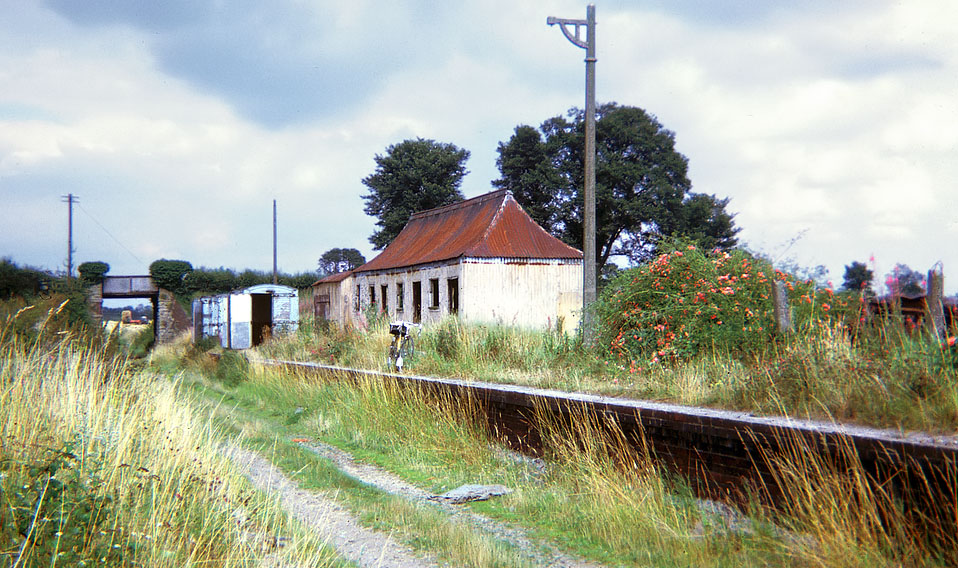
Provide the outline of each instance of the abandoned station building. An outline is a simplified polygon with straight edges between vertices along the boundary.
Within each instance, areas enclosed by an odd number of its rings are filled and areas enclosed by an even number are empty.
[[[422,323],[436,322],[448,315],[455,314],[464,322],[501,324],[529,328],[561,327],[572,331],[578,324],[582,302],[583,275],[582,253],[549,234],[532,220],[507,190],[500,190],[450,205],[414,214],[396,238],[375,258],[350,272],[331,275],[313,284],[313,299],[317,316],[344,324],[361,325],[366,310],[372,307],[390,318]]]

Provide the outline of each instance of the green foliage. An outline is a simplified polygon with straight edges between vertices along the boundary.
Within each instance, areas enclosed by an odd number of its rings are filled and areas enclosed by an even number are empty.
[[[898,263],[886,277],[886,285],[889,291],[892,296],[900,296],[913,297],[925,293],[925,276],[920,272],[912,269],[904,263]]]
[[[241,353],[229,350],[226,350],[219,354],[212,378],[228,387],[234,387],[245,381],[249,378],[250,370],[249,364],[245,356]]]
[[[13,542],[22,558],[50,565],[126,565],[135,552],[131,544],[117,544],[109,524],[114,516],[115,497],[100,490],[106,482],[98,476],[100,465],[95,463],[81,464],[70,443],[58,450],[51,449],[27,463],[0,460],[0,520],[0,535],[6,547]]]
[[[155,339],[152,324],[144,330],[137,334],[134,338],[129,347],[129,355],[134,358],[144,357],[149,351],[149,349],[153,346]]]
[[[643,361],[653,362],[687,360],[707,351],[724,351],[743,355],[763,351],[774,339],[771,288],[772,280],[786,282],[793,307],[793,318],[798,325],[813,318],[827,318],[847,310],[848,303],[828,289],[816,289],[810,281],[800,281],[743,251],[704,253],[693,245],[686,245],[620,275],[605,288],[596,308],[601,324],[601,345],[614,360],[636,372]]]
[[[110,267],[107,263],[99,261],[92,261],[80,264],[77,269],[81,280],[88,285],[98,284],[102,282],[106,273],[109,271]]]
[[[159,259],[150,264],[149,271],[151,276],[156,285],[172,292],[177,295],[182,295],[186,292],[185,277],[193,271],[193,267],[189,262],[181,260],[175,260]]]
[[[845,269],[843,279],[842,289],[857,292],[864,292],[872,294],[872,282],[874,278],[874,272],[868,268],[866,264],[858,261],[854,261],[849,265],[845,265]]]
[[[324,253],[318,260],[318,273],[322,276],[340,273],[354,269],[366,262],[365,258],[356,248],[332,248]]]
[[[221,294],[255,285],[272,283],[272,273],[270,272],[247,269],[240,273],[223,267],[215,269],[200,267],[187,274],[184,279],[184,285],[187,293],[193,296],[197,296]],[[316,280],[316,275],[312,272],[304,272],[296,274],[281,273],[277,275],[277,283],[299,289],[309,288]]]
[[[377,250],[385,248],[400,232],[413,213],[461,201],[464,197],[459,188],[466,172],[465,163],[471,153],[452,144],[417,138],[389,146],[385,155],[375,155],[376,171],[361,181],[371,191],[362,197],[366,203],[364,210],[368,215],[378,218],[376,224],[380,228],[369,239]]]
[[[508,143],[499,142],[497,165],[503,177],[492,182],[495,187],[510,190],[517,201],[536,223],[552,234],[561,236],[562,202],[556,198],[557,189],[563,185],[563,179],[550,156],[550,152],[538,130],[528,125],[521,125],[516,127]]]
[[[658,240],[663,236],[684,235],[710,248],[730,248],[735,245],[737,230],[725,208],[729,200],[691,192],[692,185],[687,176],[687,158],[675,150],[674,134],[642,109],[609,103],[599,107],[596,112],[596,235],[597,267],[603,267],[611,256],[624,255],[634,262],[645,261],[655,252]],[[512,191],[518,201],[540,225],[572,246],[582,249],[583,230],[581,189],[584,184],[584,112],[573,108],[569,114],[571,120],[558,116],[543,122],[538,132],[530,126],[518,126],[508,143],[500,144],[498,163],[502,177],[493,184]]]
[[[52,274],[38,269],[27,267],[19,267],[10,258],[0,258],[0,300],[12,298],[16,296],[26,298],[49,292],[49,285],[55,278]]]

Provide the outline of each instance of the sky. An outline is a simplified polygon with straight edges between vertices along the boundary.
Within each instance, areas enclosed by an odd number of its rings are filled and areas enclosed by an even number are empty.
[[[0,255],[19,264],[63,271],[67,261],[68,205],[64,196],[77,196],[73,217],[74,263],[105,261],[113,275],[147,274],[150,263],[160,258],[188,260],[195,267],[273,270],[273,199],[277,202],[278,268],[287,273],[313,272],[322,253],[332,248],[357,248],[371,260],[375,219],[363,213],[364,178],[375,171],[375,156],[405,139],[423,138],[454,144],[471,152],[461,191],[469,198],[492,190],[499,142],[507,141],[517,125],[535,125],[584,104],[585,51],[571,44],[546,17],[585,19],[587,3],[563,0],[392,1],[52,0],[0,0]],[[899,262],[923,273],[941,263],[947,295],[958,292],[958,198],[958,3],[947,0],[810,0],[795,2],[728,0],[596,0],[597,101],[642,107],[675,134],[676,149],[688,158],[693,191],[727,198],[744,246],[786,265],[828,268],[828,278],[840,286],[845,264],[865,261],[881,279]]]

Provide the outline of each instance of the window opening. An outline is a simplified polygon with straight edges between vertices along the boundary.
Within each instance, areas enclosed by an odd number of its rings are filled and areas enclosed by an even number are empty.
[[[413,284],[413,319],[414,323],[420,323],[422,314],[422,298],[421,281],[415,281]]]
[[[457,314],[459,306],[459,295],[458,278],[449,278],[447,281],[447,297],[450,314]]]
[[[430,309],[439,309],[439,279],[429,279],[430,291]]]

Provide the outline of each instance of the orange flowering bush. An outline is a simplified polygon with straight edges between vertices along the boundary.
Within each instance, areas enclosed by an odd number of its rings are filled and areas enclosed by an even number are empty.
[[[643,364],[688,359],[706,350],[719,349],[733,353],[746,354],[764,348],[773,339],[774,327],[771,287],[773,280],[785,281],[795,325],[814,317],[833,318],[848,312],[849,304],[829,288],[818,288],[810,281],[801,281],[744,251],[704,253],[690,244],[663,254],[649,263],[624,272],[608,285],[596,305],[596,313],[601,324],[600,341],[611,358],[634,372]]]

